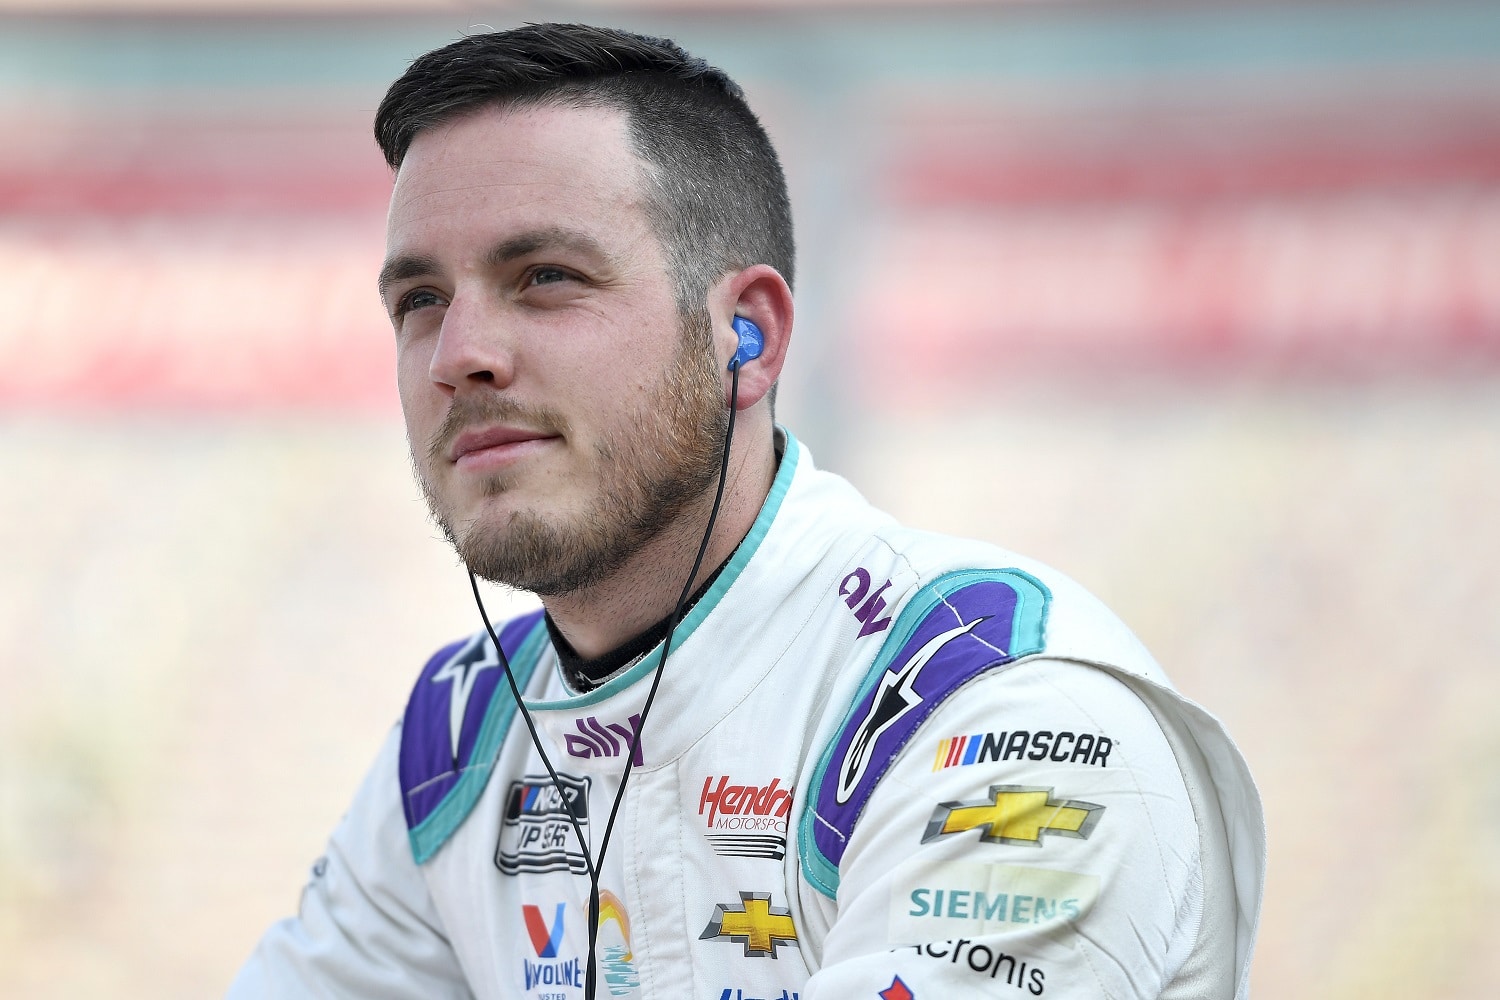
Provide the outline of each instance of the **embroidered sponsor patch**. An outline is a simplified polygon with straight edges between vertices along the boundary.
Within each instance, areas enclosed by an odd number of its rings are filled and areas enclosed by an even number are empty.
[[[851,740],[840,761],[834,799],[839,806],[847,804],[874,762],[877,740],[905,718],[915,716],[932,695],[916,691],[916,682],[928,664],[956,639],[967,635],[989,618],[982,617],[938,633],[929,639],[907,660],[886,670],[878,680],[873,696],[869,699],[862,719],[853,731]]]
[[[530,775],[510,784],[504,802],[502,820],[494,862],[504,874],[513,875],[523,872],[537,873],[566,870],[578,874],[586,872],[587,866],[571,817],[576,819],[585,836],[589,836],[589,778],[559,773],[560,786],[554,786],[548,775]]]
[[[609,890],[601,890],[598,939],[599,965],[606,988],[612,996],[629,996],[639,988],[639,974],[634,962],[629,916],[623,901]]]
[[[980,832],[979,841],[1040,847],[1045,834],[1086,840],[1104,814],[1105,806],[1081,801],[1052,799],[1053,788],[1012,785],[991,785],[987,798],[972,802],[949,802],[941,804],[933,813],[922,838],[923,843],[975,830]]]
[[[891,944],[914,944],[939,939],[973,938],[1017,929],[1067,924],[1078,920],[1094,906],[1099,894],[1099,878],[1093,875],[1034,867],[973,862],[935,862],[916,860],[902,864],[893,875],[890,892],[889,932]]]
[[[1048,592],[1038,580],[1016,569],[959,571],[940,578],[919,591],[902,610],[834,739],[824,752],[814,773],[815,790],[800,820],[798,832],[804,876],[827,896],[837,892],[839,866],[846,844],[877,783],[931,712],[964,684],[988,670],[1043,650]]]
[[[1105,767],[1114,744],[1109,737],[1099,734],[1044,730],[1016,730],[1007,732],[990,732],[939,739],[932,767],[933,771],[954,767],[1013,760],[1047,761]]]
[[[728,775],[711,775],[704,780],[698,811],[707,828],[705,836],[717,855],[729,857],[756,857],[782,861],[785,855],[787,827],[793,792],[792,787],[781,787],[779,777],[764,785],[734,784]]]
[[[642,746],[637,737],[640,724],[640,716],[638,712],[628,718],[628,724],[619,722],[601,723],[597,717],[593,716],[573,720],[574,731],[564,733],[564,740],[568,754],[581,759],[621,757],[634,747],[632,762],[635,767],[643,766]]]
[[[549,959],[556,958],[564,929],[565,904],[560,902],[556,904],[551,924],[546,923],[539,908],[531,904],[523,904],[523,920],[536,956]]]
[[[555,992],[563,988],[576,988],[584,986],[582,963],[578,957],[564,957],[561,953],[564,947],[567,904],[559,901],[550,912],[550,919],[544,907],[528,904],[522,904],[523,921],[535,960],[523,955],[523,978],[526,992],[540,989],[546,992]]]
[[[844,577],[840,584],[839,592],[861,626],[858,638],[883,631],[891,624],[891,616],[882,614],[886,608],[886,601],[882,595],[892,586],[892,581],[887,579],[871,593],[872,577],[867,569],[859,567]]]
[[[771,894],[740,891],[740,903],[716,903],[714,913],[707,926],[700,935],[700,940],[721,940],[743,944],[745,957],[761,957],[778,958],[777,947],[784,945],[798,946],[798,937],[788,908],[771,906]]]
[[[895,976],[888,987],[877,994],[882,1000],[914,1000],[915,995],[899,976]]]
[[[912,946],[910,950],[923,958],[964,968],[977,975],[985,977],[1037,996],[1044,995],[1046,984],[1046,972],[1035,961],[961,938]]]

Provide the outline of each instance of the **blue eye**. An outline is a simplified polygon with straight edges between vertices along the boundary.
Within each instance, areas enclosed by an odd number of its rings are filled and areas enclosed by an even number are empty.
[[[530,273],[530,282],[534,285],[547,285],[570,280],[572,276],[569,271],[556,267],[542,266],[533,269]]]
[[[436,293],[426,289],[417,289],[401,297],[396,304],[395,313],[397,317],[403,316],[412,311],[434,306],[445,304],[442,298]]]

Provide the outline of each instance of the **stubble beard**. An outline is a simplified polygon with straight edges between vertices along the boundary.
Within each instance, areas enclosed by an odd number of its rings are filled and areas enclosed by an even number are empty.
[[[460,525],[433,487],[417,459],[418,478],[432,516],[467,567],[480,578],[546,596],[572,594],[602,583],[662,532],[699,507],[706,507],[706,495],[717,477],[728,415],[711,346],[708,316],[683,317],[678,351],[672,365],[622,426],[594,447],[591,465],[594,491],[590,508],[570,515],[530,508],[510,512],[500,524],[481,517]],[[454,436],[478,422],[510,421],[569,437],[566,419],[552,408],[522,406],[502,395],[455,401],[429,448],[426,466],[433,466]],[[508,473],[490,477],[483,485],[485,497],[500,497],[514,486],[516,477]]]

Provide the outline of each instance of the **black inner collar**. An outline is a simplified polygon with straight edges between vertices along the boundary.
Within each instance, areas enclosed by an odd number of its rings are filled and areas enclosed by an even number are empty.
[[[671,613],[633,638],[596,658],[588,659],[581,657],[562,634],[549,614],[544,614],[544,620],[553,646],[557,653],[565,682],[574,691],[584,693],[598,687],[616,673],[640,659],[666,637],[671,617]],[[727,563],[727,558],[690,597],[683,610],[684,618],[718,578]]]
[[[557,653],[565,682],[574,692],[585,693],[598,687],[612,676],[638,660],[666,637],[671,615],[665,617],[638,635],[597,658],[587,659],[580,657],[559,630],[549,614],[544,612],[544,620],[553,646]],[[685,617],[717,579],[732,556],[732,552],[690,597],[682,610]],[[774,436],[774,445],[777,475],[785,455],[786,440],[779,427]]]

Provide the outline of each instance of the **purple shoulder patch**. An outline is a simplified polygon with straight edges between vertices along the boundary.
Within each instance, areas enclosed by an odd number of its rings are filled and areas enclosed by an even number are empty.
[[[506,683],[488,635],[482,632],[444,647],[426,663],[411,694],[403,720],[398,770],[407,827],[413,831],[437,809],[469,766],[484,718],[497,686]],[[500,642],[508,657],[514,658],[516,651],[539,621],[541,610],[511,620],[499,630]]]
[[[854,827],[881,778],[929,715],[964,684],[989,669],[1042,650],[1049,593],[1041,582],[1018,570],[963,571],[932,583],[909,602],[875,661],[836,738],[825,753],[815,774],[815,796],[799,830],[805,875],[826,894],[836,891],[839,865]]]

